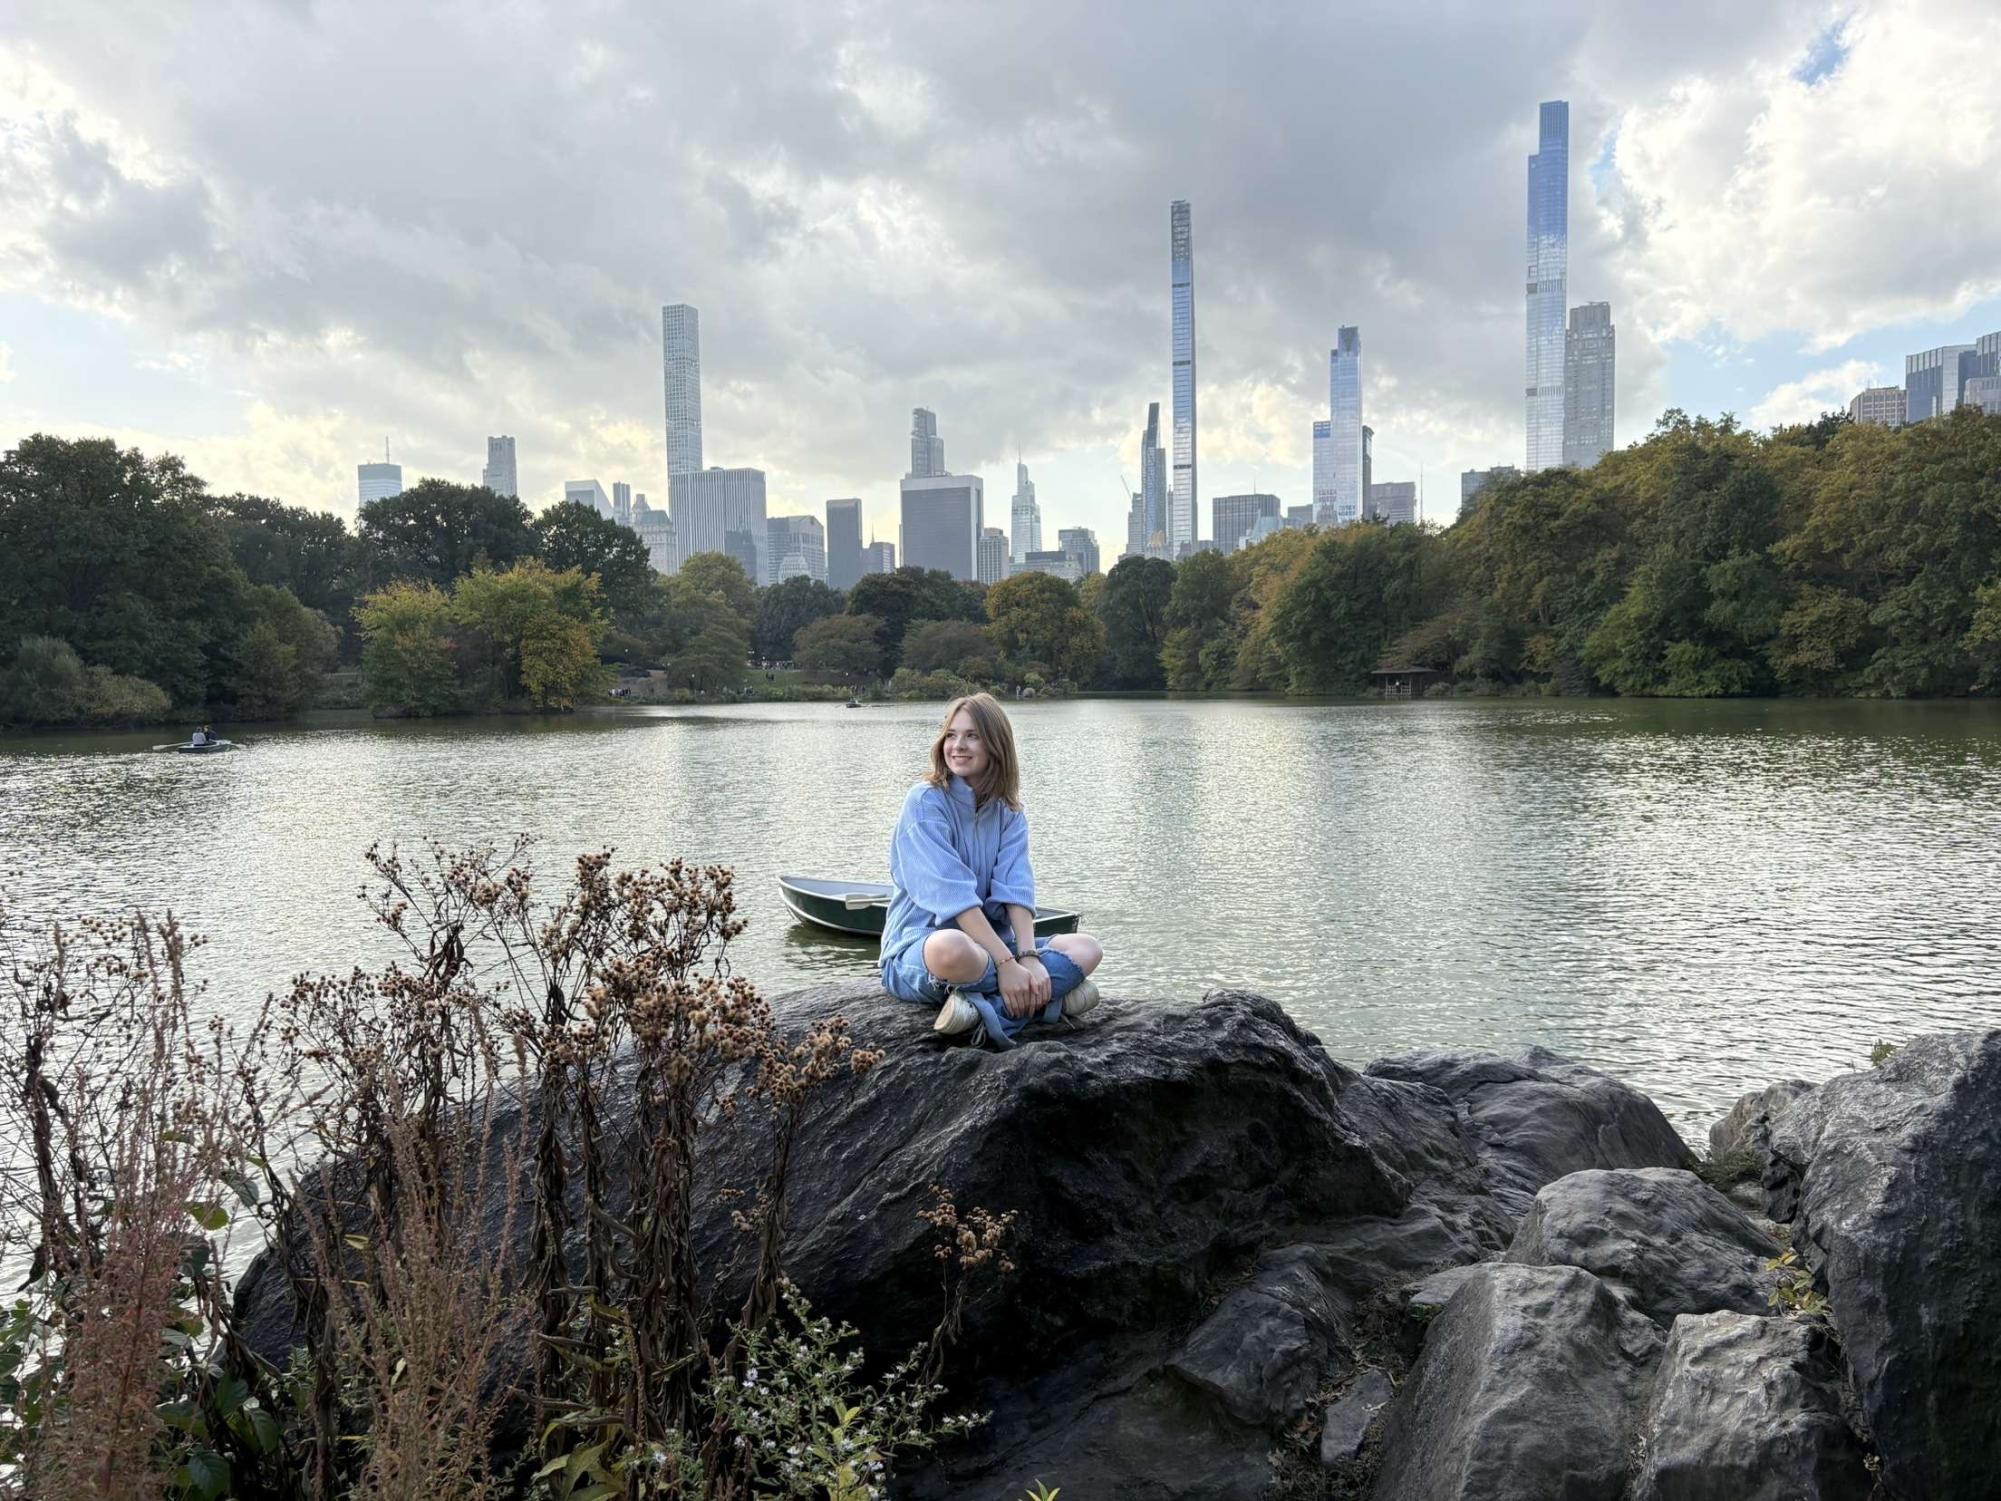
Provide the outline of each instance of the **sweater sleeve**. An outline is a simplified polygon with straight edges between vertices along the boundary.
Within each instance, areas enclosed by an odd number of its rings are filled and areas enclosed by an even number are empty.
[[[1024,812],[1008,808],[1005,813],[990,891],[992,901],[1004,905],[1021,905],[1033,911],[1036,904],[1034,878],[1029,856],[1027,819]]]
[[[893,875],[917,907],[931,914],[941,924],[948,923],[962,912],[982,906],[975,877],[952,843],[949,814],[932,797],[914,796],[905,804],[893,841]]]

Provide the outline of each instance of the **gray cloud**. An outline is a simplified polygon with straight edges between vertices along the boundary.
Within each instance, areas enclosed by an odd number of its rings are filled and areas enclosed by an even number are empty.
[[[1670,114],[1682,83],[1805,52],[1828,20],[1823,5],[1704,2],[1651,13],[1564,0],[1526,20],[1493,6],[1091,5],[1034,0],[1004,7],[775,1],[747,5],[132,7],[71,1],[32,16],[30,56],[78,97],[37,154],[11,151],[4,201],[39,225],[40,287],[122,301],[169,334],[215,341],[277,410],[345,413],[358,431],[396,430],[416,463],[470,474],[485,431],[517,431],[529,475],[547,492],[567,465],[659,489],[658,305],[684,299],[703,308],[708,453],[767,465],[788,502],[892,493],[912,404],[940,410],[953,463],[999,470],[1019,445],[1032,457],[1113,444],[1127,467],[1145,402],[1166,397],[1167,201],[1195,201],[1201,362],[1217,471],[1270,450],[1266,469],[1300,463],[1336,325],[1363,325],[1374,421],[1386,450],[1439,468],[1518,459],[1524,175],[1538,99],[1573,100],[1572,300],[1611,299],[1619,322],[1627,428],[1650,416],[1663,363],[1648,322],[1672,317],[1652,244],[1662,220],[1631,183],[1601,217],[1589,183],[1593,156],[1637,106]],[[143,178],[90,131],[95,120],[151,158]]]

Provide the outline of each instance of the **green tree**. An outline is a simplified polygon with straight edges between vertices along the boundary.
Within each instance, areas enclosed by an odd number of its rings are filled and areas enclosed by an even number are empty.
[[[306,609],[286,588],[252,585],[246,592],[247,624],[230,648],[220,686],[222,698],[245,718],[276,718],[298,713],[312,704],[326,668],[335,660],[339,635],[317,611]]]
[[[205,704],[239,626],[246,581],[207,510],[202,484],[172,455],[152,459],[100,439],[67,440],[36,434],[0,458],[0,642],[42,635],[69,641],[83,661],[155,683],[180,705]]]
[[[576,569],[554,570],[532,557],[501,573],[481,568],[457,582],[452,594],[452,613],[460,628],[460,668],[477,700],[510,702],[523,698],[542,709],[566,709],[603,687],[608,675],[597,660],[596,649],[605,631],[597,580]],[[577,642],[589,646],[589,661],[578,654]]]
[[[794,659],[799,668],[827,679],[856,683],[876,680],[882,675],[883,657],[880,642],[883,622],[872,616],[847,614],[822,618],[803,627],[796,637]]]
[[[68,642],[50,636],[23,639],[13,662],[0,673],[0,723],[29,726],[89,725],[94,726],[157,723],[170,716],[169,699],[156,685],[83,662]]]
[[[1230,679],[1227,659],[1235,587],[1229,562],[1220,553],[1199,552],[1176,567],[1163,620],[1162,665],[1167,686],[1180,691],[1204,691],[1225,687]]]
[[[1437,611],[1443,592],[1443,573],[1435,568],[1428,583],[1424,563],[1434,540],[1418,527],[1360,524],[1321,535],[1271,607],[1270,634],[1286,670],[1288,690],[1294,693],[1353,693],[1365,690],[1390,641],[1420,625]]]
[[[884,671],[893,671],[900,662],[904,638],[912,622],[923,620],[963,620],[977,623],[987,618],[980,586],[956,580],[943,570],[902,567],[890,573],[865,575],[848,591],[846,608],[849,615],[867,615],[880,620]]]
[[[363,637],[362,665],[368,701],[378,713],[429,716],[457,710],[462,700],[456,669],[457,646],[451,600],[443,591],[426,581],[398,580],[364,597],[356,611]]]
[[[736,616],[747,638],[755,631],[758,615],[758,591],[737,559],[724,553],[699,553],[683,562],[677,576],[696,589],[720,599]]]
[[[1059,577],[1040,573],[1021,573],[989,588],[986,603],[991,622],[990,637],[1014,672],[1037,671],[1049,679],[1086,684],[1095,676],[1103,649],[1104,630],[1097,620],[1080,606],[1074,586]]]
[[[559,572],[574,569],[597,580],[603,605],[614,618],[623,619],[644,609],[655,573],[646,547],[636,532],[586,506],[563,502],[548,507],[531,524],[539,556],[550,569]]]
[[[362,548],[341,518],[326,512],[292,506],[259,496],[237,494],[209,499],[209,511],[221,529],[234,559],[252,585],[286,588],[305,607],[318,612],[338,627],[350,618],[360,576]]]
[[[489,489],[426,479],[397,495],[371,502],[360,510],[359,533],[369,576],[379,584],[401,578],[421,580],[446,588],[481,565],[501,570],[538,552],[526,507],[516,498],[499,495]]]
[[[970,680],[992,680],[999,672],[999,653],[984,627],[965,620],[915,622],[905,636],[901,665],[919,674],[948,673]]]
[[[796,635],[801,628],[813,622],[842,612],[844,601],[841,593],[810,577],[794,576],[759,592],[754,644],[758,656],[768,661],[790,660],[794,657]]]
[[[1168,613],[1176,582],[1174,565],[1157,558],[1129,557],[1118,562],[1104,578],[1095,612],[1105,632],[1104,685],[1120,689],[1159,689],[1167,686],[1161,655],[1168,631]]]

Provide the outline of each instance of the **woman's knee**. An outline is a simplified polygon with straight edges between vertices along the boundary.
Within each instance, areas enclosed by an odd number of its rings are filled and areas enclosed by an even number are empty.
[[[925,941],[924,958],[927,969],[937,978],[951,983],[970,984],[980,980],[985,974],[988,956],[967,934],[954,931],[941,931],[931,934]]]
[[[1086,974],[1093,972],[1103,960],[1103,950],[1101,944],[1092,936],[1082,933],[1061,935],[1049,941],[1051,946],[1059,949]]]

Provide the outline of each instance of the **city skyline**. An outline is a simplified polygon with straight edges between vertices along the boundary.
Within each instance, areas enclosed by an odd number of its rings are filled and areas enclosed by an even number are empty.
[[[1197,499],[1256,490],[1311,501],[1311,440],[1334,326],[1365,330],[1376,471],[1389,480],[1429,475],[1426,516],[1450,517],[1449,477],[1522,459],[1522,193],[1541,100],[1569,100],[1569,296],[1610,302],[1620,333],[1616,438],[1631,442],[1669,405],[1764,425],[1845,406],[1860,389],[1900,384],[1906,354],[1970,341],[2001,325],[2001,216],[1987,200],[2001,130],[1984,76],[2001,35],[1989,10],[1947,2],[1926,9],[1865,3],[1836,24],[1810,6],[1713,12],[1700,27],[1638,16],[1610,29],[1556,7],[1533,27],[1482,16],[1453,44],[1400,41],[1378,21],[1291,14],[1281,47],[1188,9],[1163,14],[1159,42],[1222,59],[1192,86],[1209,123],[1104,85],[1104,64],[1132,39],[1098,19],[1035,9],[974,24],[985,81],[939,40],[826,17],[785,55],[819,86],[781,109],[769,78],[729,66],[770,27],[730,18],[675,53],[632,11],[610,6],[589,38],[535,16],[490,39],[445,20],[408,47],[456,57],[546,56],[563,133],[538,142],[531,108],[492,120],[466,103],[509,97],[450,79],[360,128],[315,79],[275,63],[295,48],[291,21],[258,15],[241,26],[241,66],[207,77],[194,29],[170,6],[131,24],[142,68],[112,68],[91,46],[102,20],[89,4],[31,9],[4,76],[9,221],[0,399],[4,435],[99,432],[182,457],[211,483],[353,516],[356,468],[389,432],[406,479],[474,480],[483,434],[517,436],[520,495],[538,509],[581,473],[661,493],[660,308],[682,301],[711,315],[703,438],[724,461],[766,470],[773,512],[816,512],[828,496],[860,496],[876,535],[891,536],[901,414],[920,402],[947,415],[957,468],[996,480],[1021,449],[1049,523],[1123,536],[1137,415],[1174,394],[1161,350],[1159,208],[1182,198],[1201,216]],[[1363,149],[1316,158],[1311,60],[1374,39],[1394,64],[1343,96],[1341,121],[1372,121]],[[365,4],[317,23],[328,74],[375,52],[377,24]],[[1964,105],[1950,154],[1907,96],[1912,75]],[[243,113],[285,118],[293,151],[217,135],[213,123]],[[1038,139],[1064,143],[1059,171],[966,170]],[[1249,69],[1271,82],[1248,106],[1223,87]],[[1005,76],[1014,108],[975,110]]]

